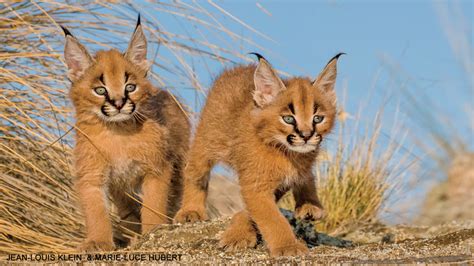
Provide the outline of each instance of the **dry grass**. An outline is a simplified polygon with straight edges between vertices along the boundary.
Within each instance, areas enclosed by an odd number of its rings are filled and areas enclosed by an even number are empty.
[[[118,3],[89,1],[77,6],[64,2],[44,1],[40,3],[33,1],[19,2],[1,2],[0,7],[0,86],[1,93],[0,106],[0,170],[0,253],[27,253],[47,251],[66,252],[73,251],[83,237],[83,219],[75,204],[76,199],[71,188],[72,179],[70,173],[73,122],[72,117],[72,108],[67,96],[68,82],[65,77],[65,65],[62,58],[63,40],[60,24],[66,26],[88,46],[96,49],[106,49],[117,46],[124,48],[135,23],[136,15],[140,9],[149,41],[154,52],[160,47],[160,53],[153,53],[153,82],[179,96],[191,90],[203,95],[205,86],[195,69],[210,69],[210,64],[247,60],[245,56],[238,52],[240,43],[263,50],[251,40],[231,31],[219,22],[228,16],[234,22],[250,28],[211,1],[205,8],[197,2],[187,3],[179,1],[167,3],[158,2],[138,8],[133,1]],[[346,138],[343,126],[338,139],[333,141],[337,147],[337,154],[327,154],[326,162],[317,169],[321,197],[330,215],[320,227],[326,232],[341,233],[356,224],[370,221],[376,217],[383,204],[389,190],[387,182],[400,169],[392,165],[393,157],[399,146],[390,144],[380,155],[376,146],[381,124],[377,122],[376,130],[362,137],[356,134],[354,139]],[[175,22],[193,31],[171,32],[160,20],[160,16],[172,16]],[[210,33],[219,40],[219,44],[206,41]],[[250,29],[257,36],[265,38],[263,34]]]

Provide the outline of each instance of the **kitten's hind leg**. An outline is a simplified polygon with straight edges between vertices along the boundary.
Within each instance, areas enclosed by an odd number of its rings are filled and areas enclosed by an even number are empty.
[[[206,212],[206,201],[208,190],[208,186],[210,175],[210,170],[214,163],[206,154],[206,149],[200,147],[200,145],[195,143],[196,144],[191,150],[188,163],[184,171],[184,186],[182,206],[175,216],[174,221],[177,223],[193,222],[207,220],[208,216]]]

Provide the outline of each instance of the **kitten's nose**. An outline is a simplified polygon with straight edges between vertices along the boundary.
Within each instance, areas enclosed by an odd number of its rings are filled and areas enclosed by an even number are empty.
[[[312,137],[313,133],[312,131],[308,130],[304,131],[300,131],[300,134],[299,134],[301,138],[302,138],[306,141],[310,139]]]
[[[113,102],[115,107],[119,110],[123,107],[125,102],[124,99],[118,99],[120,100],[116,100]]]

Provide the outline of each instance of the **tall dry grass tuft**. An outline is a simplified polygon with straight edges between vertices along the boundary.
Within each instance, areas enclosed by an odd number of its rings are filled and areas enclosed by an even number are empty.
[[[72,178],[70,172],[73,123],[72,118],[72,108],[67,96],[69,83],[66,78],[66,68],[62,58],[63,48],[63,34],[59,25],[66,26],[84,43],[93,50],[117,47],[125,48],[139,12],[145,21],[144,26],[152,49],[150,54],[153,64],[153,82],[179,96],[190,91],[204,94],[204,86],[196,69],[207,69],[210,63],[225,63],[246,58],[238,52],[238,43],[253,47],[257,45],[250,39],[233,32],[220,23],[222,19],[233,16],[216,4],[204,5],[197,2],[188,3],[177,1],[167,3],[159,2],[138,4],[134,1],[107,2],[99,1],[82,1],[78,5],[68,1],[3,1],[0,5],[0,139],[0,253],[55,251],[60,252],[72,251],[81,239],[83,232],[82,217],[75,204],[75,196],[71,189]],[[170,29],[160,21],[162,17],[173,18],[172,22],[182,27]],[[223,43],[212,43],[206,40],[211,35]]]
[[[325,232],[338,235],[351,231],[367,223],[376,222],[388,199],[396,189],[402,177],[408,169],[410,160],[409,153],[403,154],[399,151],[403,148],[403,134],[394,127],[390,134],[391,138],[385,142],[381,141],[382,129],[381,117],[384,115],[381,109],[361,134],[353,134],[354,130],[346,128],[345,120],[341,120],[341,126],[338,134],[337,151],[332,154],[326,153],[325,158],[320,158],[324,163],[316,169],[320,198],[327,211],[327,216],[322,223],[318,224],[317,228]]]

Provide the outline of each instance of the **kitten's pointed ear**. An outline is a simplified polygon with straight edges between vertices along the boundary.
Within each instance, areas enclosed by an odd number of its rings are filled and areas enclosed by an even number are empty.
[[[83,75],[85,71],[93,62],[92,58],[85,47],[81,44],[79,42],[66,28],[62,27],[66,38],[66,42],[64,50],[64,56],[66,64],[68,67],[68,78],[73,82],[79,79]]]
[[[146,72],[149,70],[150,65],[146,59],[147,53],[147,43],[146,39],[140,19],[140,15],[138,15],[137,25],[129,43],[128,47],[125,53],[125,57]]]
[[[279,77],[276,72],[271,66],[265,58],[258,54],[254,54],[259,58],[259,63],[255,71],[254,75],[254,79],[255,89],[253,93],[253,97],[255,102],[259,107],[263,107],[271,103],[276,97],[279,93],[285,89],[285,85]]]
[[[318,76],[315,81],[314,80],[313,86],[323,91],[327,96],[331,98],[334,103],[336,102],[336,97],[334,88],[336,80],[337,72],[337,62],[339,57],[346,53],[340,53],[335,56],[328,62],[326,66]]]

